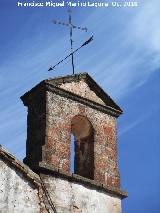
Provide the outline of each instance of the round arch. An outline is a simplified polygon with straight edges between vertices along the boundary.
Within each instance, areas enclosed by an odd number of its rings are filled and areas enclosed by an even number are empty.
[[[72,119],[71,124],[71,131],[74,137],[75,149],[74,168],[74,172],[79,175],[92,179],[95,177],[93,177],[94,175],[94,130],[92,125],[90,121],[85,117],[80,115],[77,115]]]

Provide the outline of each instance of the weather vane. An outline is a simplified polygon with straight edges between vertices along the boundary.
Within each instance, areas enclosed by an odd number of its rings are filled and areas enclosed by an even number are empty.
[[[48,71],[50,71],[54,69],[54,68],[65,60],[69,57],[71,56],[72,62],[73,75],[75,73],[74,64],[74,53],[76,52],[83,47],[89,43],[93,40],[93,36],[92,36],[80,46],[80,47],[73,51],[73,29],[78,29],[84,31],[88,32],[87,31],[87,28],[85,27],[79,27],[72,24],[71,10],[68,10],[69,17],[69,21],[70,22],[66,23],[59,21],[54,20],[52,21],[54,24],[58,24],[69,27],[70,33],[70,39],[71,53],[68,55],[63,59],[53,66],[50,67]]]

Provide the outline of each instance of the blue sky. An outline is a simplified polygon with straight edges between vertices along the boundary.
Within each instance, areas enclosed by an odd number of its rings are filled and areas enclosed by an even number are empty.
[[[125,112],[118,120],[118,137],[119,165],[121,177],[122,188],[129,192],[129,197],[123,201],[123,213],[160,213],[160,171],[159,167],[160,157],[160,126],[159,122],[160,104],[160,6],[159,0],[141,0],[138,7],[133,8],[129,7],[88,8],[73,8],[73,22],[79,26],[85,26],[89,29],[87,33],[75,30],[74,33],[74,48],[78,47],[87,39],[94,34],[94,41],[86,47],[82,49],[75,56],[75,70],[77,73],[82,72],[88,72],[102,87],[121,107]],[[53,65],[70,52],[68,29],[64,27],[53,25],[51,20],[55,19],[67,21],[67,8],[49,8],[45,7],[41,8],[31,8],[17,7],[17,0],[0,0],[0,24],[1,28],[0,39],[0,98],[1,102],[0,107],[0,143],[21,160],[25,155],[26,127],[26,118],[27,112],[19,97],[43,79],[72,73],[70,59],[62,64],[52,72],[47,72],[48,68]],[[120,4],[125,1],[119,0]]]

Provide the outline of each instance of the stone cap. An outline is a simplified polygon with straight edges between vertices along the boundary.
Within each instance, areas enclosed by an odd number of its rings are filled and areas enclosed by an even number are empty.
[[[107,113],[115,117],[119,117],[123,112],[121,108],[117,105],[107,93],[92,79],[88,73],[82,73],[78,74],[68,75],[67,76],[52,78],[45,80],[41,82],[36,86],[22,96],[21,95],[21,99],[26,106],[31,97],[31,94],[35,93],[39,91],[49,90],[60,95],[70,99],[72,99],[96,109],[105,113]],[[80,96],[71,92],[70,92],[58,87],[59,85],[67,83],[76,82],[80,81],[82,80],[86,81],[85,82],[89,87],[105,104],[105,106],[88,99]]]
[[[76,174],[71,174],[60,171],[59,170],[54,168],[47,164],[40,162],[38,167],[36,166],[35,165],[34,171],[35,171],[40,174],[44,174],[49,176],[53,176],[58,178],[62,178],[67,180],[71,182],[75,182],[91,188],[94,189],[98,190],[111,194],[120,198],[123,199],[127,197],[128,197],[128,193],[117,188],[111,187],[104,184],[101,184],[95,181],[96,180],[91,180],[87,178],[80,176]]]
[[[8,162],[10,166],[16,168],[14,169],[21,173],[24,177],[36,186],[40,186],[41,185],[41,181],[39,176],[35,173],[26,165],[20,161],[16,159],[16,157],[10,153],[0,145],[0,158],[3,159],[3,160]]]

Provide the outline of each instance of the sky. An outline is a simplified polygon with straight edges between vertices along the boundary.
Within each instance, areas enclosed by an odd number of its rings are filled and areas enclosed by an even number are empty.
[[[121,188],[128,192],[128,198],[123,200],[122,205],[123,213],[160,213],[160,170],[159,166],[160,158],[160,126],[159,122],[160,104],[160,4],[160,0],[138,0],[138,7],[124,7],[125,0],[119,0],[120,7],[115,7],[111,6],[111,0],[105,0],[109,3],[109,7],[72,7],[72,13],[73,23],[78,26],[87,27],[89,31],[74,30],[73,34],[74,46],[74,50],[78,47],[91,36],[94,35],[94,40],[75,54],[75,73],[88,72],[95,80],[116,102],[123,109],[124,114],[118,118],[118,151],[119,167],[121,178]],[[17,0],[0,0],[0,24],[1,28],[0,39],[0,121],[0,143],[20,160],[24,158],[25,154],[27,109],[23,105],[20,99],[20,96],[44,79],[70,74],[72,74],[71,62],[70,58],[60,65],[52,72],[47,71],[50,66],[55,64],[70,52],[69,31],[67,27],[52,24],[53,19],[60,20],[68,22],[67,6],[63,7],[17,7]],[[18,2],[33,2],[26,0],[22,0]],[[34,2],[46,2],[38,0]],[[89,2],[97,2],[92,0]]]

